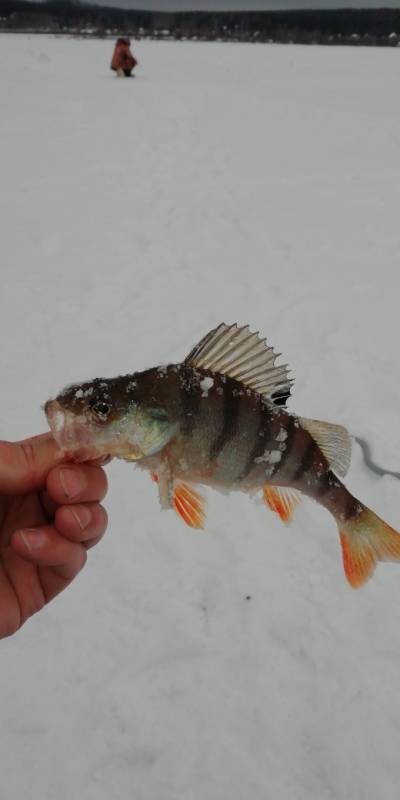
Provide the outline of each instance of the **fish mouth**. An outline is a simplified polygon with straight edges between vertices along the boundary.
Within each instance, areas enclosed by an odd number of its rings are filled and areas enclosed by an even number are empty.
[[[94,445],[87,425],[87,421],[83,415],[76,415],[63,408],[57,400],[49,400],[44,407],[45,414],[53,437],[63,453],[78,461],[83,461],[96,459],[106,454],[102,448]]]

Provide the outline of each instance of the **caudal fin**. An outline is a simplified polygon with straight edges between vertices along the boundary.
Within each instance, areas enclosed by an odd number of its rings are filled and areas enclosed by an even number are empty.
[[[372,575],[378,561],[400,561],[400,534],[388,525],[369,509],[363,506],[361,512],[343,524],[339,523],[339,531],[342,550],[344,568],[347,580],[354,589],[363,585]]]

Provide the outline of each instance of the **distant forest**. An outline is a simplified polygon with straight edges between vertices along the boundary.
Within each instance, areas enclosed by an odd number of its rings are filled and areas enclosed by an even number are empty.
[[[24,0],[2,0],[0,11],[0,31],[15,31],[46,32],[85,36],[114,36],[120,34],[128,34],[136,39],[143,38],[218,41],[269,42],[321,44],[336,44],[400,46],[400,9],[351,9],[255,12],[155,12],[128,10],[87,4],[78,0],[47,0],[41,3]]]

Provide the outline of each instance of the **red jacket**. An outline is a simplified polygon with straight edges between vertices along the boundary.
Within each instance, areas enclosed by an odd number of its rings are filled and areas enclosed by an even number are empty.
[[[120,70],[132,70],[137,63],[137,61],[131,52],[128,42],[123,39],[118,39],[114,51],[111,63],[111,69],[115,71]]]

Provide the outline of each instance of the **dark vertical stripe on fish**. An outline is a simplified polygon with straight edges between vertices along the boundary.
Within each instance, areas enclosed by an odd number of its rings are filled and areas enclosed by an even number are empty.
[[[241,397],[238,390],[236,381],[227,378],[223,386],[223,418],[221,431],[211,446],[210,451],[210,460],[213,461],[216,459],[228,440],[234,436],[237,430],[240,407]]]
[[[184,371],[187,373],[183,376],[180,376],[179,385],[180,397],[183,421],[182,422],[182,433],[187,435],[194,426],[195,418],[199,408],[201,400],[201,390],[196,377],[188,375],[188,371]],[[194,380],[197,382],[193,385]]]
[[[259,465],[255,463],[255,459],[262,457],[267,450],[270,432],[269,428],[272,418],[272,414],[264,410],[264,412],[260,412],[260,420],[256,435],[255,443],[249,455],[248,459],[238,477],[239,482],[240,481],[246,478],[254,467]]]
[[[316,491],[316,498],[320,499],[325,496],[328,492],[332,490],[333,486],[331,478],[330,473],[326,468],[318,481],[318,485]]]
[[[358,500],[354,498],[333,472],[328,467],[321,477],[314,497],[324,505],[332,510],[331,503],[335,508],[335,513],[339,513],[343,520],[348,520],[360,513],[360,504]]]
[[[313,464],[314,460],[315,453],[317,452],[317,448],[316,444],[311,437],[304,452],[299,466],[294,474],[292,478],[293,482],[297,482],[301,480],[306,473],[310,470]]]
[[[362,507],[359,501],[351,495],[343,485],[340,489],[338,489],[343,497],[343,515],[346,520],[350,519],[354,516],[359,514]]]

